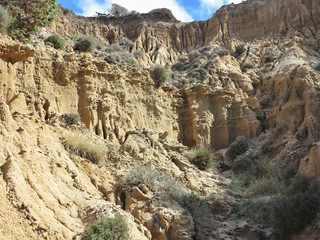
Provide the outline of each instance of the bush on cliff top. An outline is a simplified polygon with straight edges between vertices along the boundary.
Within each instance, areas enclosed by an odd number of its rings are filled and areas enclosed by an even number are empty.
[[[14,38],[22,41],[26,41],[30,39],[32,33],[34,33],[40,27],[49,26],[54,20],[58,11],[58,6],[56,0],[5,0],[0,2],[2,5],[7,7],[11,17],[11,21],[8,27],[8,32],[10,36]]]

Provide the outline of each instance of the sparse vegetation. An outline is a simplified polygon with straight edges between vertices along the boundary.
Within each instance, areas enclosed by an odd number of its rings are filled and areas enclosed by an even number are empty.
[[[250,69],[254,68],[254,65],[252,63],[248,62],[244,64],[243,67],[245,69]]]
[[[224,47],[219,47],[214,50],[215,54],[219,55],[220,57],[223,56],[230,54],[229,53],[229,51]]]
[[[168,175],[164,173],[145,167],[140,167],[135,169],[129,173],[122,184],[125,189],[129,189],[134,186],[137,186],[142,183],[152,190],[158,193],[168,196],[172,199],[176,201],[184,208],[192,214],[195,224],[195,240],[201,240],[208,239],[214,226],[214,216],[210,209],[210,207],[206,201],[200,198],[196,195],[187,193],[181,188],[179,184]]]
[[[87,159],[95,163],[100,164],[104,163],[106,160],[107,155],[108,151],[108,148],[104,143],[100,142],[94,142],[92,138],[90,137],[89,133],[82,132],[78,130],[65,130],[63,134],[63,143],[66,150],[73,154],[75,154]]]
[[[268,141],[262,145],[261,149],[261,153],[267,155],[269,155],[271,152],[273,148],[273,143],[272,141]]]
[[[240,217],[244,216],[250,221],[256,224],[256,223],[261,224],[265,226],[271,226],[272,222],[272,214],[269,214],[272,212],[273,208],[273,202],[269,200],[261,199],[254,199],[250,198],[252,199],[247,199],[238,203],[233,204],[233,210],[235,214]]]
[[[274,61],[274,56],[272,55],[267,55],[265,58],[264,62],[266,63],[270,63]]]
[[[155,65],[151,70],[151,76],[155,83],[156,87],[159,87],[163,85],[163,83],[164,83],[169,80],[169,76],[166,68],[162,66],[158,65]]]
[[[0,6],[0,32],[6,32],[8,27],[10,23],[10,16],[8,12],[7,8],[6,8],[1,5]]]
[[[281,198],[277,199],[274,205],[274,228],[276,239],[284,239],[282,240],[291,239],[292,235],[298,233],[311,223],[311,222],[316,216],[319,211],[320,203],[320,186],[318,181],[311,177],[301,174],[297,174],[294,178],[291,184],[285,194]]]
[[[174,199],[180,199],[184,193],[181,187],[168,175],[164,173],[145,167],[139,167],[139,168],[132,170],[125,178],[122,184],[123,188],[130,189],[134,186],[137,186],[142,183],[149,187],[151,189],[157,192],[164,193]]]
[[[270,178],[264,177],[259,179],[258,179],[250,186],[249,191],[254,195],[262,195],[275,193],[278,189],[278,181],[274,178]]]
[[[79,114],[75,114],[69,113],[71,114],[64,114],[60,117],[62,117],[62,119],[64,119],[67,124],[68,125],[72,125],[77,123],[80,122],[81,118]]]
[[[234,56],[237,58],[244,52],[247,50],[244,44],[241,44],[237,46],[235,51],[233,55]]]
[[[266,159],[261,159],[260,161],[259,159],[255,165],[255,172],[254,170],[255,175],[259,178],[265,178],[263,177],[270,178],[275,177],[278,175],[278,171],[277,168]]]
[[[106,55],[104,60],[109,63],[115,63],[120,61],[121,59],[121,58],[120,54],[116,53],[112,52],[114,53],[107,54],[109,55]]]
[[[66,42],[65,44],[65,40],[58,35],[54,34],[56,35],[52,35],[48,37],[45,41],[45,42],[49,42],[52,43],[55,49],[64,49]]]
[[[232,163],[232,169],[236,174],[240,174],[250,170],[253,162],[251,158],[247,155],[240,155],[236,157]]]
[[[209,150],[203,150],[199,151],[196,151],[192,157],[191,156],[190,162],[197,166],[200,170],[206,170],[213,167],[214,163],[213,162],[213,155],[211,151]]]
[[[129,240],[128,229],[127,224],[124,218],[120,215],[116,215],[115,217],[111,218],[103,217],[97,220],[91,225],[87,228],[83,235],[81,239],[84,240],[107,240],[105,239],[112,240]]]
[[[142,59],[140,58],[144,57],[145,54],[144,51],[140,50],[138,50],[133,53],[133,54],[136,59]]]
[[[80,39],[81,38],[77,35],[73,35],[69,38],[72,40],[76,41]]]
[[[289,166],[285,169],[283,173],[283,177],[285,181],[285,183],[290,183],[290,180],[296,175],[297,171],[295,166],[291,165]]]
[[[8,27],[8,32],[10,36],[14,38],[22,41],[26,41],[30,39],[32,33],[34,33],[39,27],[48,26],[53,22],[55,18],[58,11],[58,6],[55,0],[12,0],[10,1],[4,1],[5,7],[8,7],[8,10],[11,17],[11,21]]]
[[[125,62],[131,65],[137,65],[138,64],[136,60],[133,58],[127,58],[126,57]]]
[[[237,156],[241,155],[247,151],[249,146],[247,137],[242,136],[238,136],[233,143],[231,143],[226,153],[228,157],[232,159],[233,161]]]
[[[74,50],[76,50],[82,52],[91,52],[93,51],[95,47],[95,43],[94,38],[90,37],[81,37],[76,43],[74,46]]]
[[[133,42],[133,41],[126,37],[122,37],[119,41],[119,45],[123,47],[125,49],[130,50],[132,47],[134,43]]]

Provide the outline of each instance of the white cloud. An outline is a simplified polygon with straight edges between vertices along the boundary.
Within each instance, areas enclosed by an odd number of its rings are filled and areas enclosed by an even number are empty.
[[[94,0],[79,0],[78,7],[83,11],[82,15],[87,16],[91,16],[95,15],[95,12],[107,12],[107,10],[111,8],[112,3],[118,4],[130,10],[135,10],[142,13],[145,13],[157,8],[166,8],[170,9],[175,17],[179,20],[184,22],[188,22],[193,20],[190,14],[187,13],[186,10],[177,3],[176,0],[164,0],[160,1],[140,0],[129,1],[127,0],[105,0],[104,3],[98,3]]]
[[[226,4],[234,3],[235,4],[241,3],[243,0],[227,0],[227,3]]]
[[[244,0],[200,0],[200,7],[198,11],[198,14],[204,18],[208,16],[212,16],[214,12],[224,5],[233,3],[235,4],[240,3]]]
[[[82,12],[80,13],[76,13],[85,16],[93,16],[97,13],[95,12],[104,12],[108,10],[106,9],[109,9],[111,5],[111,2],[107,1],[106,1],[103,3],[98,3],[94,0],[80,0],[77,5],[80,10],[81,8]]]

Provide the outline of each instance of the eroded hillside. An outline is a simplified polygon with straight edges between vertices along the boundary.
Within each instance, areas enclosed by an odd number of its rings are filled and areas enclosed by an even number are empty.
[[[285,177],[289,165],[296,171],[319,177],[319,156],[320,46],[320,8],[318,0],[288,0],[284,1],[269,0],[224,6],[208,22],[178,23],[167,11],[150,14],[103,18],[83,18],[63,10],[51,29],[41,29],[36,36],[37,44],[27,45],[16,42],[3,35],[0,40],[0,112],[0,142],[1,190],[0,239],[80,239],[87,226],[100,216],[123,215],[128,223],[130,239],[280,239],[278,225],[274,225],[269,203],[288,196],[293,176]],[[91,52],[80,52],[73,49],[74,42],[71,38],[77,35],[94,36],[100,40],[100,48]],[[216,168],[193,165],[194,157],[191,149],[203,150],[212,149]],[[241,157],[233,159],[224,151],[239,135],[251,140]],[[160,86],[153,80],[150,66],[161,64],[171,69],[170,80]],[[65,50],[57,50],[43,41],[55,31],[68,40]],[[317,220],[307,221],[308,228],[296,235],[294,239],[309,239],[320,235]],[[253,183],[266,179],[278,186],[258,197]],[[110,60],[110,50],[113,45],[112,53],[123,55],[140,51],[136,65],[133,61]],[[238,173],[246,169],[258,174],[241,182]],[[246,206],[253,206],[268,217],[251,213]],[[119,44],[122,48],[119,54],[113,44]]]

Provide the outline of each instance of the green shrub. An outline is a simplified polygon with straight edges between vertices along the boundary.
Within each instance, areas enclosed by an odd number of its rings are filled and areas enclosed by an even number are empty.
[[[76,41],[80,39],[81,38],[77,35],[73,35],[69,38],[72,40]]]
[[[172,69],[179,71],[185,71],[186,69],[186,64],[185,64],[181,62],[179,62],[175,63],[173,66],[172,64]]]
[[[293,179],[288,189],[288,192],[289,194],[302,193],[308,190],[310,186],[311,186],[314,184],[315,180],[314,178],[304,174],[297,174]]]
[[[259,160],[255,165],[255,175],[259,178],[267,177],[268,178],[276,177],[278,175],[278,171],[276,167],[270,163],[271,162],[265,159],[261,159],[263,160]]]
[[[111,218],[103,217],[95,221],[92,225],[87,228],[83,235],[81,239],[84,240],[129,240],[128,229],[127,224],[124,218],[120,215],[116,215],[115,217]]]
[[[201,170],[206,170],[213,167],[213,156],[211,151],[207,150],[204,150],[200,151],[196,151],[194,155],[190,160],[191,163],[195,165]]]
[[[296,175],[297,171],[295,166],[292,165],[288,167],[284,170],[283,177],[286,183],[289,183],[290,179],[291,179]]]
[[[110,53],[117,52],[121,52],[125,51],[123,47],[118,44],[114,43],[110,45],[106,50],[106,52]]]
[[[263,62],[267,63],[270,63],[274,61],[274,57],[272,55],[268,55],[265,57],[265,61]]]
[[[249,146],[247,137],[242,136],[238,136],[233,143],[231,143],[226,153],[227,156],[233,160],[238,156],[241,155],[247,151]]]
[[[201,54],[198,50],[194,50],[188,53],[189,61],[192,62],[193,61],[201,55]]]
[[[215,53],[221,57],[222,56],[228,55],[229,53],[229,52],[226,48],[222,47],[218,47],[214,50],[214,54]]]
[[[165,67],[159,65],[155,65],[151,70],[151,76],[155,83],[156,87],[160,87],[165,82],[169,80],[169,76],[167,71]]]
[[[271,152],[273,148],[273,143],[272,141],[268,141],[262,145],[261,149],[261,153],[264,154],[269,155]]]
[[[240,155],[236,157],[232,163],[232,170],[237,174],[246,173],[244,172],[250,171],[250,170],[252,166],[252,160],[249,156],[245,155]]]
[[[244,64],[243,67],[245,69],[250,69],[254,67],[254,65],[252,63],[248,62]]]
[[[297,174],[293,179],[288,189],[282,197],[277,200],[274,206],[274,229],[277,239],[290,239],[292,235],[299,233],[302,230],[311,223],[311,222],[317,215],[320,209],[320,184],[315,178],[301,174]]]
[[[237,58],[244,52],[247,50],[244,44],[241,44],[237,46],[235,52],[234,51],[233,56],[235,56]]]
[[[250,198],[252,199],[246,199],[240,202],[236,202],[233,206],[233,212],[239,217],[245,216],[245,218],[255,224],[260,224],[264,226],[271,226],[272,220],[272,214],[269,214],[272,212],[273,208],[273,202],[267,199],[259,198],[260,199],[256,199]]]
[[[45,41],[45,42],[49,42],[52,43],[55,49],[64,49],[66,42],[65,44],[65,40],[58,35],[52,35],[48,37]]]
[[[207,71],[203,68],[199,67],[194,69],[188,73],[188,77],[195,79],[201,82],[202,82],[206,79],[207,75]]]
[[[275,193],[278,189],[278,183],[276,179],[274,178],[264,178],[266,177],[258,179],[249,187],[249,191],[254,195],[262,195]]]
[[[8,27],[10,23],[10,16],[8,12],[7,8],[6,8],[1,5],[0,6],[0,32],[6,32]]]
[[[93,51],[95,47],[95,43],[94,38],[90,37],[81,37],[77,42],[74,47],[74,51],[75,50],[82,52],[91,52]]]
[[[58,11],[58,6],[55,0],[12,0],[10,1],[4,1],[8,7],[8,10],[12,18],[10,24],[8,28],[8,32],[11,37],[24,41],[29,40],[33,32],[37,31],[38,27],[49,26],[54,20]]]
[[[137,65],[138,64],[136,60],[133,58],[127,58],[126,57],[125,62],[131,65]]]
[[[292,196],[286,196],[282,197],[276,201],[274,209],[274,222],[273,226],[276,239],[280,239],[284,240],[291,239],[291,236],[298,233],[310,224],[312,220],[316,217],[319,207],[320,202],[319,199],[319,195],[313,194],[312,193],[304,194],[299,193]]]

